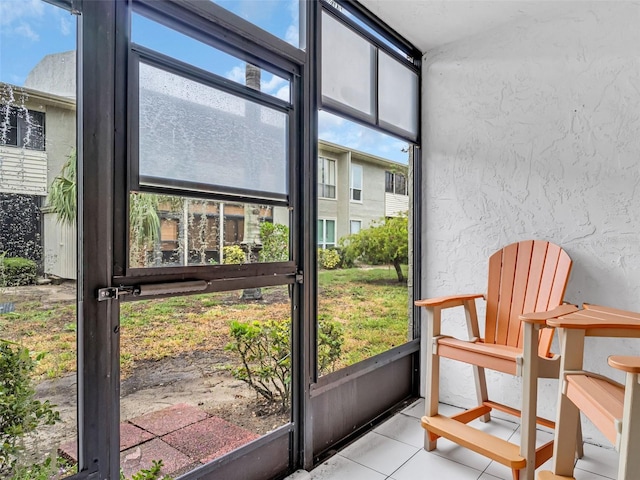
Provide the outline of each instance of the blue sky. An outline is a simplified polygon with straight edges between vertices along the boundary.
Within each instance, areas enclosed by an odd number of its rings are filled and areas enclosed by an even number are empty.
[[[61,9],[50,5],[41,0],[0,0],[0,81],[20,86],[24,82],[29,72],[45,55],[75,49],[76,39],[76,17]],[[132,38],[141,44],[244,84],[244,62],[174,32],[138,16],[133,22]],[[319,137],[325,140],[403,163],[407,163],[406,142],[393,138],[324,112],[319,113]],[[299,44],[299,23],[298,0],[215,0],[216,3],[295,46]],[[261,90],[288,101],[289,95],[288,82],[268,72],[263,72],[261,80]]]

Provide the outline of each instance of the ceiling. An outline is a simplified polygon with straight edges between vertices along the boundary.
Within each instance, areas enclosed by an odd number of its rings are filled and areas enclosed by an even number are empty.
[[[359,2],[421,50],[423,53],[446,44],[467,38],[508,23],[542,19],[569,9],[583,8],[587,2],[578,1],[520,0],[359,0]]]

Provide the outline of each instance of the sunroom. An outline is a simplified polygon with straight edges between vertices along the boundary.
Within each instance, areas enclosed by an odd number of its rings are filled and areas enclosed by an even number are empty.
[[[0,68],[0,335],[7,375],[18,370],[27,391],[23,416],[37,419],[21,430],[4,430],[0,475],[7,478],[116,479],[120,478],[251,479],[299,478],[398,413],[419,423],[426,391],[425,314],[413,301],[453,294],[486,292],[489,256],[507,245],[526,240],[545,240],[561,247],[573,262],[563,301],[580,306],[586,303],[640,312],[640,258],[638,254],[640,119],[640,1],[227,0],[0,0],[2,52]],[[473,367],[445,359],[440,364],[439,400],[445,410],[475,406]],[[623,381],[621,374],[606,365],[609,354],[637,355],[637,339],[586,339],[585,368]],[[522,378],[487,372],[487,385],[494,400],[518,408],[522,394]],[[538,416],[555,419],[559,381],[544,379],[538,386]],[[466,338],[465,316],[460,308],[443,313],[443,334]],[[512,478],[501,470],[479,469],[469,474],[422,472],[419,478]],[[608,442],[588,420],[582,419],[586,458]],[[393,470],[369,478],[413,478]],[[347,469],[322,478],[359,478]],[[480,316],[488,308],[481,298],[476,303]],[[562,349],[556,337],[551,351]]]

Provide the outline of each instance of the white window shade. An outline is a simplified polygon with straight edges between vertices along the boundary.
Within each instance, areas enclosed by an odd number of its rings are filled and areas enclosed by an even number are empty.
[[[418,109],[418,76],[412,71],[390,56],[379,50],[378,57],[378,84],[379,124],[393,130],[399,129],[415,139],[417,135]]]
[[[174,188],[280,200],[285,200],[288,192],[288,169],[287,154],[288,120],[287,114],[240,97],[146,64],[139,63],[139,180],[141,185],[168,186]]]
[[[374,82],[375,70],[375,50],[374,46],[332,17],[328,14],[323,12],[322,17],[322,88],[323,102],[332,101],[353,109],[369,117],[373,117],[375,110],[374,104],[375,98]]]

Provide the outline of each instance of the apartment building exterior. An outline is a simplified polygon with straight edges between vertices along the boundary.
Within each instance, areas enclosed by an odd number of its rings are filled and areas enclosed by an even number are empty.
[[[359,231],[370,226],[373,221],[386,217],[395,217],[407,212],[409,208],[409,201],[407,180],[408,172],[408,165],[389,160],[325,141],[319,141],[318,160],[318,248],[331,248],[336,246],[340,238]]]
[[[41,65],[45,69],[34,69],[22,88],[0,82],[0,252],[8,256],[19,256],[36,261],[40,270],[68,278],[75,278],[75,262],[68,268],[65,258],[76,258],[75,229],[61,224],[53,213],[49,213],[46,204],[49,187],[75,147],[75,134],[76,101],[63,88],[61,79],[53,83],[63,89],[44,91],[39,88],[38,77],[47,78],[47,65],[49,60],[46,56]]]

